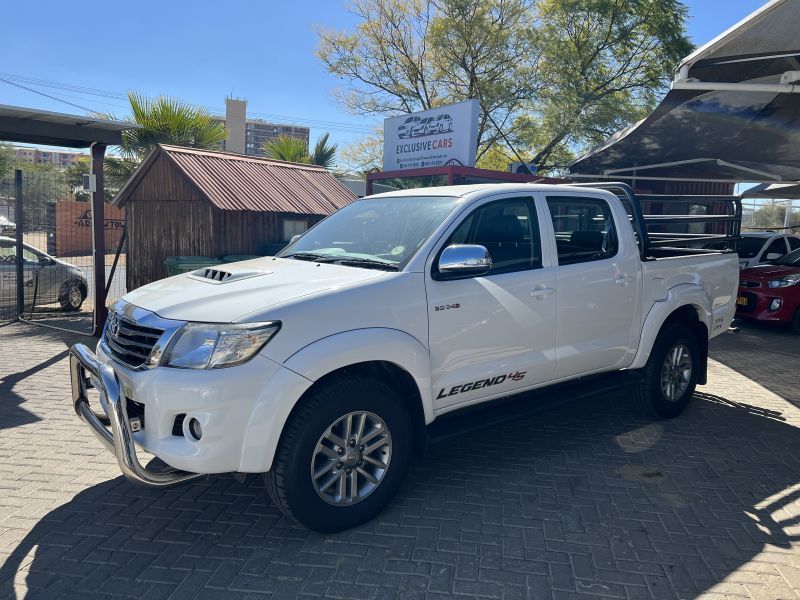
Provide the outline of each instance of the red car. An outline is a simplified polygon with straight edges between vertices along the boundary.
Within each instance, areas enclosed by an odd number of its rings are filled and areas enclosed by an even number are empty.
[[[736,316],[747,319],[791,325],[795,332],[800,333],[800,249],[791,252],[769,263],[747,268],[741,271]]]

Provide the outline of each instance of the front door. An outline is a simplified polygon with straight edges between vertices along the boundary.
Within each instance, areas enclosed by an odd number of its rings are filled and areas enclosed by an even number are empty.
[[[554,232],[557,252],[556,283],[559,301],[557,311],[557,363],[555,379],[621,367],[627,358],[632,358],[633,339],[638,321],[640,277],[638,250],[630,235],[618,235],[615,222],[627,227],[627,214],[614,214],[607,199],[590,195],[546,193],[546,202]]]
[[[500,395],[549,380],[553,377],[555,365],[555,273],[550,263],[549,246],[543,255],[539,222],[533,199],[529,197],[516,197],[484,202],[477,206],[456,225],[446,241],[428,263],[427,289],[434,406],[436,410],[496,395]],[[484,275],[450,280],[436,269],[438,256],[443,248],[454,244],[478,244],[486,247],[492,258],[492,268]]]
[[[4,307],[9,308],[15,305],[17,294],[16,241],[10,240],[0,240],[0,301]],[[38,258],[29,250],[23,249],[23,286],[26,304],[31,303],[34,279],[38,265]]]

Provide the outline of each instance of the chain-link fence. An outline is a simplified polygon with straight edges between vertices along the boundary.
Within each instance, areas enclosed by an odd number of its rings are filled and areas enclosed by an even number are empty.
[[[760,199],[742,199],[743,211],[742,232],[762,231],[775,231],[800,234],[800,200]]]
[[[79,200],[84,194],[76,194],[69,184],[65,173],[57,170],[30,168],[0,180],[0,218],[0,242],[0,321],[20,319],[44,323],[86,333],[92,332],[95,303],[95,292],[91,202]],[[108,280],[124,231],[124,212],[107,205],[104,225],[106,234],[105,280],[109,303],[125,293],[125,253],[121,252],[110,285]]]

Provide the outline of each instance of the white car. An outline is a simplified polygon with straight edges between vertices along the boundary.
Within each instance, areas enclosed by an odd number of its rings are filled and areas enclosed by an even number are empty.
[[[792,234],[780,234],[772,232],[750,232],[742,234],[739,244],[739,267],[743,269],[762,264],[775,260],[800,247],[800,237]]]
[[[72,347],[71,365],[74,409],[115,456],[126,477],[149,487],[163,487],[215,472],[267,473],[268,488],[277,505],[310,529],[330,532],[350,527],[374,517],[394,495],[411,460],[430,434],[491,421],[492,406],[506,419],[532,407],[530,394],[515,403],[492,401],[539,389],[538,403],[593,390],[631,387],[648,414],[670,418],[683,412],[697,384],[705,384],[707,341],[729,328],[735,312],[738,270],[736,253],[682,251],[653,260],[638,244],[623,204],[609,191],[575,186],[496,184],[397,191],[361,199],[333,214],[289,245],[280,255],[204,269],[155,282],[131,292],[114,305],[95,354],[83,344]],[[144,448],[178,471],[158,472],[140,465],[134,446]],[[88,388],[98,388],[101,410],[90,409]]]

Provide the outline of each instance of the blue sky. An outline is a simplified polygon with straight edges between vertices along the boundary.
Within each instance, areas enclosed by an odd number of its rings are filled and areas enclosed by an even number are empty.
[[[296,0],[292,2],[228,0],[224,2],[152,0],[139,0],[133,3],[104,0],[45,1],[41,2],[14,2],[5,8],[3,34],[0,38],[0,56],[7,57],[0,66],[0,77],[17,76],[16,82],[90,109],[125,114],[125,100],[112,95],[95,95],[19,80],[18,76],[118,93],[132,89],[150,96],[166,94],[222,111],[226,95],[247,98],[249,115],[312,125],[312,140],[328,129],[334,142],[347,143],[379,120],[353,116],[337,105],[331,93],[341,83],[326,72],[314,54],[317,28],[349,29],[356,22],[341,0]],[[695,44],[703,44],[762,5],[765,0],[684,0],[690,10],[689,33]],[[0,81],[0,104],[29,106],[62,112],[83,113],[77,108]]]

